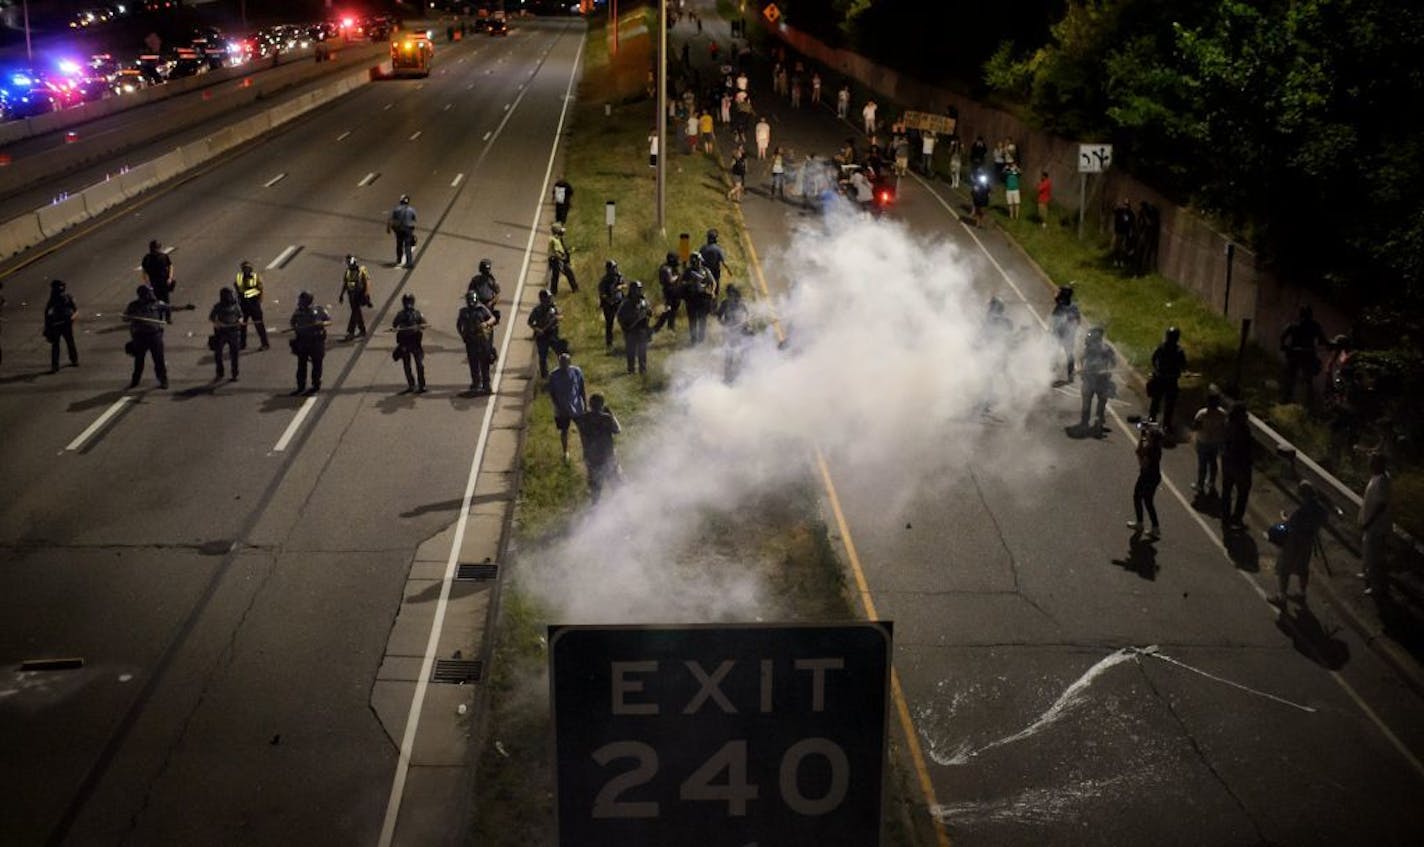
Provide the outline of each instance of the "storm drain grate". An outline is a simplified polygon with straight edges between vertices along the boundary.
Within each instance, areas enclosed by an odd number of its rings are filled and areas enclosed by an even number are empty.
[[[494,580],[498,574],[498,565],[493,563],[459,563],[457,567],[456,580],[470,580],[483,581]]]
[[[482,674],[482,660],[447,659],[436,660],[432,678],[432,682],[451,684],[466,684],[480,681]]]

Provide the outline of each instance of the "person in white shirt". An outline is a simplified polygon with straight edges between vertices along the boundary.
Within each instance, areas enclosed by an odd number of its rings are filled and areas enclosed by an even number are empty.
[[[866,103],[862,111],[864,123],[864,131],[866,135],[874,135],[876,126],[876,115],[878,107],[873,99]]]
[[[1366,488],[1359,515],[1362,537],[1362,549],[1363,571],[1359,576],[1367,581],[1366,594],[1376,596],[1376,600],[1385,598],[1388,589],[1386,553],[1392,527],[1390,512],[1390,498],[1391,478],[1387,470],[1387,459],[1384,454],[1376,453],[1370,456],[1370,468],[1371,476]]]

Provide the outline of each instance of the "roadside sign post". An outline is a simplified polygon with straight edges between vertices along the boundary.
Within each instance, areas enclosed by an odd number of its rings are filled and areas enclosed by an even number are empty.
[[[613,234],[616,216],[616,205],[614,200],[607,200],[605,206],[605,214],[606,224],[608,231],[608,238],[610,249],[613,244]]]
[[[1079,144],[1078,170],[1080,174],[1080,205],[1078,217],[1077,238],[1082,240],[1086,201],[1087,174],[1092,173],[1101,173],[1109,167],[1112,161],[1113,147],[1109,144],[1085,144]]]
[[[879,846],[892,628],[887,621],[839,625],[789,624],[549,627],[551,697],[555,739],[557,843],[561,847],[625,847],[632,844],[765,845],[814,843],[820,847],[875,847]]]
[[[658,24],[659,28],[657,62],[657,100],[655,105],[656,123],[656,140],[655,197],[656,219],[659,234],[665,237],[666,233],[665,208],[665,177],[667,153],[665,144],[667,127],[667,26],[668,0],[663,0],[659,4]]]

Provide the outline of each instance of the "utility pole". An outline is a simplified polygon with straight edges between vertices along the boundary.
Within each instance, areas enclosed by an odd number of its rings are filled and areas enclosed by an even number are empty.
[[[27,63],[33,63],[30,25],[28,11],[28,0],[23,0],[22,5],[23,20],[25,36]]]
[[[656,170],[656,220],[660,235],[666,238],[665,205],[665,186],[667,151],[665,146],[667,111],[667,4],[670,0],[662,0],[659,4],[659,37],[657,78],[656,127],[657,163]]]

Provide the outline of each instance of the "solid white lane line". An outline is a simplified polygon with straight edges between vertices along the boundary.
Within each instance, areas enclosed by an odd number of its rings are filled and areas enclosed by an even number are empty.
[[[1162,483],[1226,561],[1261,600],[1273,617],[1278,617],[1281,611],[1269,603],[1269,595],[1250,574],[1239,569],[1220,538],[1174,482],[1164,473]],[[1381,734],[1420,775],[1424,777],[1424,763],[1413,753],[1345,678],[1337,670],[1328,670],[1329,675]],[[1025,304],[1029,302],[1004,268],[990,253],[974,231],[940,195],[919,176],[914,176],[960,224],[970,236],[983,254]],[[1109,406],[1107,411],[1129,444],[1135,444],[1138,430],[1126,422],[1114,407]],[[1030,312],[1046,332],[1048,328],[1046,320],[1030,307]]]
[[[368,186],[378,178],[378,172],[370,172],[358,182],[358,187],[364,187]]]
[[[409,136],[408,140],[413,141],[417,140],[422,134],[422,131],[417,131]]]
[[[277,269],[292,257],[300,248],[298,245],[289,245],[275,258],[264,268],[267,270]]]
[[[272,452],[282,452],[287,448],[304,421],[314,407],[317,397],[308,395],[292,420],[274,447]]]
[[[413,746],[455,575],[471,506],[497,403],[498,391],[509,355],[509,347],[514,334],[506,331],[492,377],[493,393],[486,404],[479,434],[467,481],[426,649],[418,676],[401,742],[399,757],[377,847],[391,847],[410,765]],[[580,64],[582,49],[581,41],[572,66],[558,122],[554,133],[542,186],[538,194],[517,286],[514,292],[511,309],[517,312],[527,280],[544,197],[547,193],[572,90]]]
[[[132,395],[124,395],[116,401],[97,419],[77,437],[66,446],[65,451],[78,451],[92,437],[101,430],[125,405],[134,400]]]
[[[487,142],[489,141],[493,133],[491,130],[490,132],[486,132],[481,141]]]
[[[347,130],[340,134],[336,139],[338,141],[342,141],[348,137],[352,134],[350,130]]]
[[[458,173],[455,177],[450,184],[451,188],[457,187],[464,178],[464,173]]]
[[[282,180],[285,179],[288,174],[283,172],[264,183],[264,188],[270,188]]]

